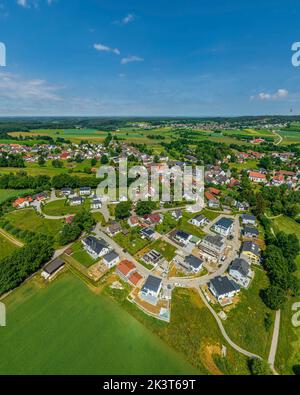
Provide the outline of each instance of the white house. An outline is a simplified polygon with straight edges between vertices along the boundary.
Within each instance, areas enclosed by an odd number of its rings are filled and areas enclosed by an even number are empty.
[[[245,288],[248,288],[249,285],[253,276],[253,273],[250,268],[250,264],[245,260],[241,258],[236,258],[231,264],[229,270],[229,275],[240,285]]]
[[[77,206],[82,204],[83,202],[83,198],[81,197],[74,196],[76,197],[71,197],[69,200],[69,204],[72,206]]]
[[[151,275],[149,275],[144,285],[141,290],[140,295],[143,299],[152,304],[155,305],[157,304],[157,300],[162,287],[162,279]]]
[[[91,209],[100,209],[102,207],[102,203],[100,198],[96,197],[93,197],[91,203]]]
[[[56,259],[45,266],[43,272],[42,270],[41,276],[47,280],[51,279],[56,273],[62,269],[65,263],[64,262],[64,261],[59,258]]]
[[[192,237],[192,235],[187,233],[183,231],[178,230],[173,237],[174,240],[186,246]]]
[[[80,196],[89,196],[91,193],[91,188],[89,187],[81,187],[79,191]]]
[[[119,255],[114,251],[111,251],[103,257],[103,263],[110,269],[119,263],[120,259]]]
[[[222,217],[221,219],[217,221],[215,225],[213,226],[213,230],[217,233],[225,237],[229,236],[231,233],[233,229],[233,220],[228,218]]]
[[[97,238],[93,236],[89,236],[82,240],[82,244],[83,244],[86,251],[95,259],[99,258],[107,254],[111,251],[111,247],[102,239],[97,239]]]
[[[256,224],[256,220],[255,216],[248,214],[242,214],[241,216],[242,224],[245,225],[254,225]]]
[[[229,299],[229,300],[237,294],[240,290],[240,288],[238,284],[232,280],[231,280],[226,276],[220,277],[222,276],[218,276],[214,278],[209,282],[209,288],[212,293],[219,302],[220,302],[225,299]]]
[[[209,222],[207,218],[204,216],[200,214],[201,215],[198,215],[192,218],[191,221],[192,224],[198,227],[202,227],[203,226]]]

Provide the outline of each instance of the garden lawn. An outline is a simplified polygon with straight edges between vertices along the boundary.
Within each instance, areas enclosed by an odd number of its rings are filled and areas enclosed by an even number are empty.
[[[226,321],[224,321],[224,325],[230,338],[241,347],[251,352],[261,356],[267,359],[270,348],[273,330],[273,326],[267,330],[265,326],[265,319],[267,314],[271,314],[273,322],[275,317],[274,312],[267,308],[260,297],[260,291],[268,287],[269,281],[265,272],[260,268],[251,268],[255,270],[255,276],[247,290],[243,289],[240,294],[240,300],[235,308],[234,308],[228,313],[228,317]]]
[[[53,216],[63,216],[69,214],[75,214],[82,210],[84,208],[88,210],[90,210],[90,199],[85,199],[84,203],[82,205],[74,206],[70,206],[67,201],[68,200],[57,200],[49,203],[42,206],[42,210],[46,215]]]
[[[30,195],[29,194],[33,193],[33,190],[29,189],[13,190],[15,189],[0,189],[0,204],[6,200],[12,198],[17,198],[26,194]]]
[[[4,219],[10,222],[13,226],[22,230],[28,230],[52,236],[56,238],[60,231],[63,225],[64,221],[60,220],[48,220],[38,215],[33,208],[27,208],[25,209],[17,210],[5,215]]]
[[[131,255],[135,255],[138,251],[142,249],[149,244],[149,241],[145,239],[142,239],[138,233],[134,233],[132,231],[129,235],[125,235],[122,233],[120,233],[113,237],[113,238],[122,248],[127,250]]]
[[[152,243],[149,247],[151,250],[153,249],[157,251],[169,262],[175,257],[176,253],[176,248],[172,245],[162,240],[156,240],[156,241]]]

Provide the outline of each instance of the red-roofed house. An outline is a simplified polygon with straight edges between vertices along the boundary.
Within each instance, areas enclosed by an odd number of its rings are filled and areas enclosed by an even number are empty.
[[[122,260],[118,265],[116,269],[116,273],[124,280],[127,281],[129,276],[136,270],[136,267],[131,261],[127,260]]]
[[[130,218],[129,216],[128,223],[130,227],[134,227],[138,225],[139,224],[139,220],[137,216],[131,216]]]
[[[150,224],[153,225],[160,224],[162,222],[163,218],[161,214],[157,213],[152,213],[152,214],[144,216],[145,221]]]
[[[70,154],[68,152],[64,152],[60,154],[60,159],[65,160],[69,158],[70,156]]]
[[[69,216],[65,218],[67,224],[68,223],[69,224],[73,221],[74,215],[70,215],[72,216]]]
[[[266,180],[266,175],[259,172],[249,172],[249,179],[254,182],[265,182]]]
[[[210,193],[214,195],[218,195],[222,192],[220,190],[212,187],[210,187],[208,188]]]
[[[206,191],[205,194],[205,198],[206,198],[208,202],[208,206],[212,208],[214,208],[215,206],[215,208],[219,207],[219,203],[218,199],[215,198],[210,192]]]
[[[134,285],[134,286],[138,286],[137,285],[143,278],[143,276],[139,273],[137,271],[133,273],[129,276],[129,278],[128,279],[130,283]]]
[[[14,207],[19,209],[24,208],[29,206],[29,201],[25,198],[20,198],[16,199],[13,203],[13,207]]]

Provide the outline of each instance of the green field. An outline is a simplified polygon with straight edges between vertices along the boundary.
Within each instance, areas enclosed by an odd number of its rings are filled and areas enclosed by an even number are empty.
[[[283,137],[283,141],[281,143],[281,145],[298,144],[300,144],[300,129],[296,130],[289,130],[277,132]]]
[[[250,351],[267,359],[270,348],[272,333],[272,327],[268,331],[265,326],[265,319],[267,314],[271,314],[273,320],[274,322],[274,312],[267,308],[259,296],[261,289],[267,288],[269,283],[267,276],[263,270],[259,268],[255,269],[255,276],[248,290],[242,290],[240,300],[236,307],[231,310],[226,321],[224,321],[224,325],[230,338],[240,346]]]
[[[176,254],[176,248],[172,245],[162,240],[157,240],[148,247],[155,250],[159,252],[166,260],[170,262],[175,256]]]
[[[82,244],[81,241],[78,241],[72,245],[72,250],[73,252],[71,256],[81,264],[86,267],[88,267],[94,264],[98,260],[93,259],[84,249]]]
[[[31,194],[33,191],[29,189],[13,190],[15,189],[0,189],[0,204],[6,200],[10,198],[17,198],[24,195],[25,194]]]
[[[292,310],[292,305],[300,301],[299,297],[290,298],[282,310],[279,340],[275,364],[280,373],[285,374],[292,374],[293,370],[292,369],[294,365],[300,365],[300,327],[296,328],[292,326],[291,320],[294,313]],[[300,224],[290,218],[282,216],[273,220],[273,225],[275,232],[282,231],[291,234],[291,233],[296,234],[300,242]],[[300,281],[300,254],[297,259],[298,271],[295,273]]]
[[[138,233],[134,233],[132,231],[129,235],[125,235],[122,233],[120,233],[113,237],[113,238],[121,247],[125,249],[132,255],[134,255],[140,250],[149,244],[149,241],[141,238]]]
[[[90,199],[86,199],[82,205],[76,206],[70,206],[67,202],[66,200],[57,200],[49,203],[43,206],[42,209],[43,213],[50,216],[63,216],[69,214],[75,214],[82,210],[84,208],[88,210],[90,209]]]
[[[60,231],[63,225],[63,221],[59,220],[49,220],[45,219],[37,214],[33,208],[28,208],[26,209],[17,210],[5,215],[4,219],[8,221],[15,227],[24,230],[29,230],[56,237]]]
[[[0,260],[4,258],[9,255],[18,248],[15,244],[10,241],[0,234]]]
[[[7,374],[187,374],[193,374],[197,371],[189,365],[180,354],[176,353],[114,302],[104,296],[94,294],[78,279],[67,273],[45,288],[38,287],[31,282],[21,287],[5,299],[7,310],[7,327],[0,327],[0,374]]]

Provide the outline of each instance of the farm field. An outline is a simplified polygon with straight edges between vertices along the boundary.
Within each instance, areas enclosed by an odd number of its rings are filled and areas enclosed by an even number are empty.
[[[0,204],[6,200],[10,198],[17,198],[24,194],[31,194],[33,191],[29,189],[13,190],[15,189],[0,189]]]
[[[292,306],[295,303],[299,302],[299,297],[293,297],[287,302],[281,313],[281,320],[279,340],[275,364],[276,368],[278,368],[279,372],[283,374],[293,374],[293,367],[296,365],[300,365],[300,327],[294,328],[291,321],[293,313]],[[296,234],[300,242],[300,224],[290,218],[282,216],[273,220],[274,228],[275,232],[282,231],[286,233],[292,233]],[[300,254],[297,259],[298,271],[295,273],[300,280]]]
[[[176,353],[114,302],[105,296],[94,294],[76,277],[66,272],[45,288],[38,287],[33,281],[24,285],[4,300],[7,307],[7,327],[0,327],[0,346],[1,350],[0,361],[0,374],[184,374],[190,374],[197,373],[196,369],[190,366],[181,355]]]
[[[16,245],[0,234],[0,260],[4,258],[9,255],[18,248]]]
[[[56,238],[61,229],[63,225],[63,220],[48,220],[43,218],[37,214],[33,208],[26,208],[9,213],[4,216],[4,219],[8,221],[15,227],[24,230],[29,230],[52,236]]]
[[[265,319],[269,313],[273,322],[275,317],[274,312],[267,308],[259,296],[260,290],[268,287],[269,281],[264,271],[259,268],[254,268],[255,272],[255,276],[248,290],[242,290],[239,302],[235,308],[230,309],[227,320],[224,321],[224,325],[230,338],[240,346],[250,351],[267,359],[270,348],[273,330],[272,327],[267,330],[265,324]]]
[[[281,131],[277,133],[280,134],[283,139],[283,140],[280,145],[299,144],[300,144],[300,129],[296,130],[291,130]]]

